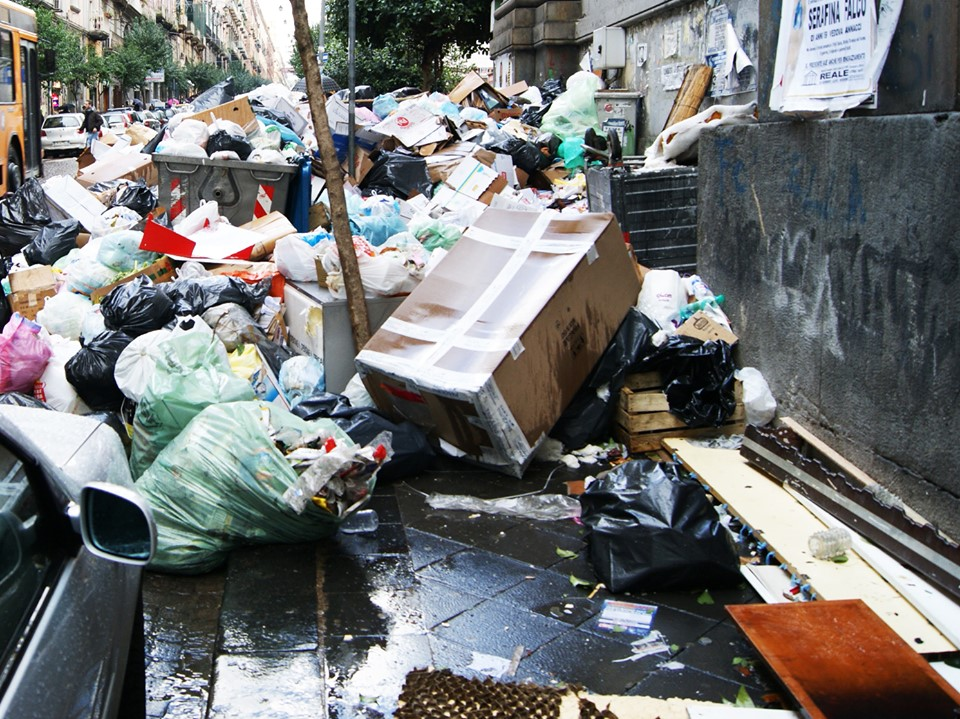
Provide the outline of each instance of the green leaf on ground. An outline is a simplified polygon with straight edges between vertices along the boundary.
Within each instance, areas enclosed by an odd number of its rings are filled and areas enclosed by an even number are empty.
[[[843,554],[832,558],[833,563],[845,563],[849,560],[846,554]]]
[[[571,574],[569,578],[570,583],[575,587],[591,588],[593,585],[592,583],[586,580],[577,577]]]
[[[567,559],[569,558],[573,558],[577,556],[577,552],[556,547],[556,553],[559,557]]]
[[[708,590],[704,590],[704,591],[697,599],[698,604],[703,605],[712,605],[715,603],[713,599]]]
[[[747,692],[745,686],[740,686],[736,699],[732,702],[726,699],[723,699],[723,704],[734,706],[740,708],[756,708],[755,704]]]

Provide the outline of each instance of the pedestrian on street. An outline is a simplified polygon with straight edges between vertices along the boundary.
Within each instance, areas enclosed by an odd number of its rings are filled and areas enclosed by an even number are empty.
[[[86,132],[86,147],[90,147],[95,139],[99,138],[103,122],[101,115],[94,109],[89,101],[84,104],[84,120],[80,129]]]
[[[143,110],[144,105],[141,99],[137,97],[134,97],[132,105],[134,110],[139,111]]]

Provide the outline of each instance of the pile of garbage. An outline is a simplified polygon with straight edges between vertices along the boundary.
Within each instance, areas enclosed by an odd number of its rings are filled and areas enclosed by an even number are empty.
[[[161,542],[154,567],[170,571],[206,571],[221,562],[231,547],[250,542],[300,541],[328,535],[364,505],[378,477],[396,477],[428,467],[437,449],[519,476],[551,435],[572,450],[609,435],[626,374],[644,367],[664,368],[672,410],[691,426],[722,425],[734,410],[734,372],[729,343],[703,340],[733,336],[718,299],[701,280],[658,269],[642,277],[612,216],[589,214],[583,176],[585,135],[598,128],[593,98],[599,78],[580,72],[566,82],[498,91],[471,73],[448,95],[405,92],[373,95],[358,105],[355,165],[345,168],[349,220],[365,295],[392,302],[370,344],[357,354],[345,342],[321,352],[302,334],[332,332],[332,318],[314,317],[345,297],[344,278],[306,97],[272,85],[238,98],[227,81],[205,93],[151,138],[139,128],[94,147],[75,178],[32,179],[0,200],[0,244],[6,299],[0,351],[0,388],[5,401],[36,403],[57,411],[101,415],[123,429],[133,476],[155,510]],[[346,99],[341,92],[326,99],[330,130],[346,164]],[[328,392],[335,355],[347,356],[353,379]],[[290,310],[291,288],[306,292],[306,309]]]

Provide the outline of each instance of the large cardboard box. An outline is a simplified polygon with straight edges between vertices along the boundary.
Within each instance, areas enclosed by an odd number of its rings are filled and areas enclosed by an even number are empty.
[[[231,121],[241,126],[248,135],[257,129],[256,117],[247,98],[242,97],[232,101],[188,115],[183,119],[194,119],[209,123],[216,119],[222,119]]]
[[[613,214],[562,215],[551,211],[542,214],[489,209],[467,231],[444,259],[405,300],[357,356],[356,364],[367,388],[378,407],[397,418],[409,418],[467,458],[520,477],[536,449],[585,380],[637,297],[641,285]]]
[[[46,298],[55,295],[57,290],[56,276],[52,268],[48,266],[38,266],[10,273],[9,280],[11,293],[7,299],[12,312],[18,312],[24,317],[31,320],[35,320],[39,310],[43,309]]]

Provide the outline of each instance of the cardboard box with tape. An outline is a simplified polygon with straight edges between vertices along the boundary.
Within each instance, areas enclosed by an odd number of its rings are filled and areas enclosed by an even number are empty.
[[[423,427],[451,451],[514,476],[521,476],[534,452],[587,377],[637,297],[641,285],[613,214],[562,215],[554,212],[539,214],[489,209],[469,228],[451,251],[395,311],[357,356],[357,368],[377,406],[397,418],[406,418]]]

